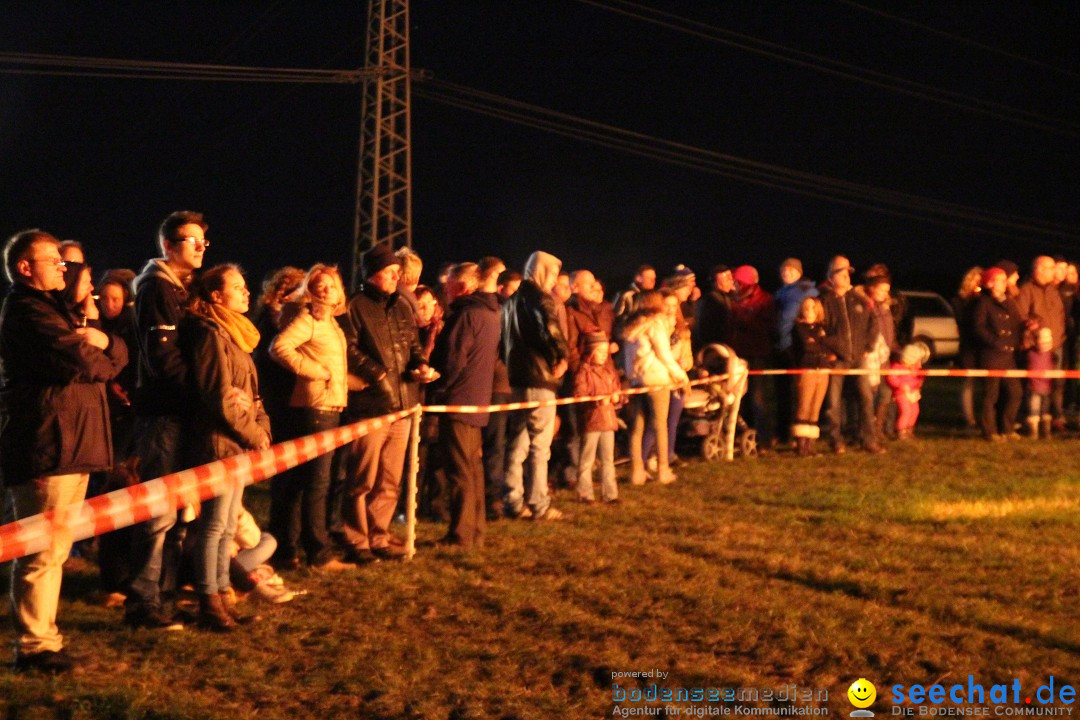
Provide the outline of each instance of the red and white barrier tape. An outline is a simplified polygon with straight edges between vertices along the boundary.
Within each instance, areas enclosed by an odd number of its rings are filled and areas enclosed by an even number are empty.
[[[833,375],[883,375],[913,375],[929,377],[994,377],[1017,378],[1057,378],[1080,379],[1080,370],[1028,370],[1020,369],[998,370],[976,369],[921,369],[917,370],[884,368],[878,369],[851,368],[847,369],[829,368],[817,369],[800,368],[796,369],[763,369],[749,370],[747,374],[763,376],[796,375],[819,373]]]
[[[139,523],[186,505],[220,495],[234,483],[254,484],[331,451],[375,430],[420,412],[418,407],[392,414],[365,420],[274,445],[267,449],[248,452],[175,473],[85,500],[78,512],[69,514],[70,522],[68,528],[73,542]],[[52,540],[55,511],[51,511],[0,526],[0,563],[47,549]]]

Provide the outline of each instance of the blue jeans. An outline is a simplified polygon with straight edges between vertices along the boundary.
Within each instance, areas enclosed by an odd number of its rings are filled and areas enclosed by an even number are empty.
[[[601,496],[604,501],[616,500],[618,496],[614,458],[615,431],[584,432],[582,436],[580,459],[578,469],[577,496],[582,499],[594,500],[594,493],[592,471],[598,456],[601,476]]]
[[[223,495],[203,501],[198,522],[198,537],[195,544],[196,580],[196,591],[201,594],[215,594],[231,587],[229,575],[230,559],[230,544],[236,532],[242,501],[244,483],[230,479],[230,486]]]
[[[672,391],[669,403],[668,414],[668,464],[675,458],[675,443],[679,422],[685,402],[684,395],[680,392]],[[646,461],[656,447],[656,433],[653,423],[649,422],[646,426],[642,442],[642,456]]]
[[[534,515],[538,517],[546,512],[551,502],[548,490],[548,463],[556,413],[555,405],[516,412],[510,421],[506,472],[504,478],[505,502],[508,510],[513,513],[519,512],[525,501],[525,491],[524,474],[526,461],[528,461],[531,479],[527,502]],[[555,400],[555,391],[540,388],[513,388],[513,402]]]
[[[177,514],[174,510],[133,527],[130,551],[130,575],[125,582],[126,608],[129,612],[160,609],[162,594],[170,598],[175,592],[179,569],[184,528],[176,524]],[[181,438],[183,423],[179,417],[171,416],[138,417],[136,424],[136,452],[140,460],[140,474],[142,481],[150,480],[181,470]]]

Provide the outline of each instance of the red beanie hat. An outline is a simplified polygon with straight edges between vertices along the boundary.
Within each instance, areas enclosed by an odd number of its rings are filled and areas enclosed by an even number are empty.
[[[1006,274],[1004,269],[994,266],[996,267],[991,267],[985,270],[982,275],[981,282],[982,287],[988,287],[998,275],[1005,276]]]
[[[758,284],[759,280],[759,275],[757,271],[753,266],[748,265],[744,265],[737,268],[733,273],[733,278],[740,286],[744,287]]]

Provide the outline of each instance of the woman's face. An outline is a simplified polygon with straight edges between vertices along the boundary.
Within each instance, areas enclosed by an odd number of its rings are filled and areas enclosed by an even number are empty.
[[[107,319],[112,319],[120,315],[124,306],[124,296],[123,289],[115,283],[110,282],[103,286],[100,293],[101,307],[101,313]]]
[[[244,313],[248,312],[250,293],[247,288],[243,275],[234,270],[230,269],[223,274],[224,285],[221,291],[213,291],[212,296],[215,303],[235,312]]]
[[[803,316],[806,323],[811,324],[815,323],[817,320],[817,307],[812,303],[808,303],[803,306]]]
[[[91,275],[91,271],[89,267],[84,267],[79,276],[77,283],[75,294],[75,303],[83,303],[93,290]]]
[[[679,300],[677,296],[669,296],[664,299],[664,310],[666,315],[673,320],[677,318],[677,313],[679,305]]]
[[[309,286],[309,291],[312,298],[317,302],[326,305],[335,306],[340,302],[339,292],[336,284],[331,276],[325,273],[319,273],[312,281]]]
[[[417,298],[417,305],[418,325],[425,328],[431,321],[435,312],[436,301],[433,295],[429,293],[425,293]]]
[[[889,283],[880,283],[874,286],[871,292],[871,299],[876,303],[883,303],[888,300],[891,287]]]

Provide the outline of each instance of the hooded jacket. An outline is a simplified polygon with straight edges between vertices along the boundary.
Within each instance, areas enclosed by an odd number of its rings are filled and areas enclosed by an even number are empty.
[[[670,385],[686,383],[689,379],[671,351],[670,340],[672,330],[669,320],[661,313],[647,315],[639,314],[631,318],[624,331],[623,361],[626,375],[633,387]]]
[[[114,378],[127,362],[127,349],[122,340],[114,337],[104,352],[88,343],[76,332],[79,326],[68,311],[59,292],[45,292],[17,283],[5,298],[0,314],[0,461],[4,483],[12,487],[40,477],[107,470],[114,462],[105,383]]]
[[[420,402],[419,384],[411,378],[411,372],[425,364],[414,315],[407,302],[396,293],[388,295],[366,281],[350,302],[342,324],[346,340],[349,372],[369,383],[364,390],[349,392],[348,408],[354,418],[366,418],[395,412],[415,406]]]
[[[163,259],[151,259],[134,281],[136,337],[138,348],[138,363],[135,396],[132,401],[138,415],[187,415],[192,407],[188,386],[188,367],[178,346],[178,328],[184,313],[189,291]]]
[[[495,370],[500,338],[499,307],[496,295],[488,293],[475,293],[456,298],[450,305],[445,327],[438,337],[431,358],[431,365],[442,374],[429,391],[430,396],[437,402],[444,404],[482,406],[491,404]],[[488,422],[488,414],[450,414],[453,420],[477,427],[485,427]]]
[[[552,255],[537,250],[530,257],[525,268],[525,277],[518,290],[501,308],[502,352],[512,387],[557,390],[561,381],[553,377],[552,368],[568,356],[567,345],[558,321],[554,299],[541,288],[552,285],[561,267],[560,261]]]

